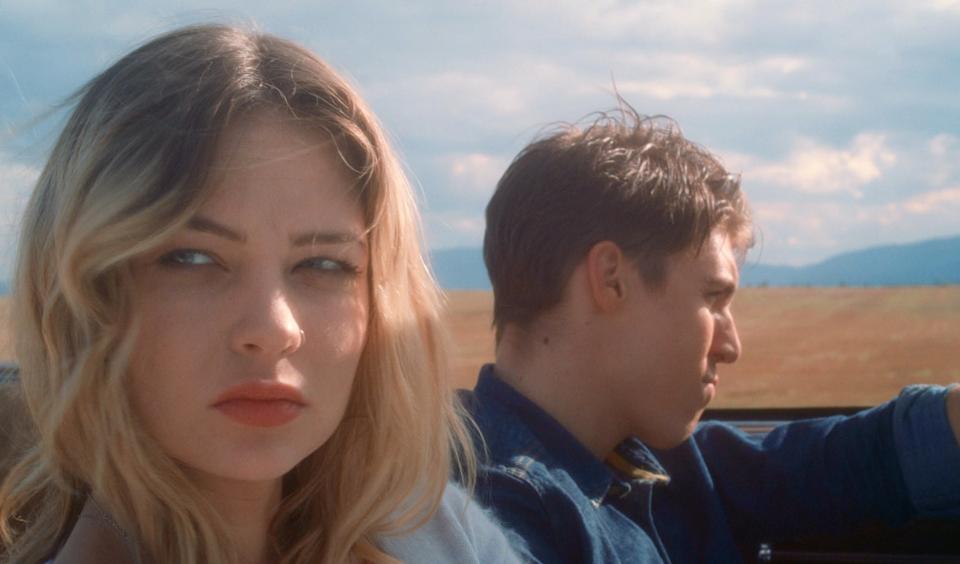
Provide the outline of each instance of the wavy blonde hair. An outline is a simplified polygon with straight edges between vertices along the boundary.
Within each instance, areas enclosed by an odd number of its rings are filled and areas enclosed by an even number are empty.
[[[23,395],[35,426],[36,442],[11,469],[0,488],[0,561],[39,561],[54,554],[91,493],[121,521],[130,525],[144,555],[155,562],[228,562],[236,557],[217,517],[177,465],[148,437],[132,409],[125,383],[136,312],[130,311],[130,259],[155,247],[187,223],[208,193],[207,175],[215,147],[227,123],[267,109],[307,129],[327,133],[353,175],[369,231],[371,303],[368,334],[346,415],[331,438],[284,477],[282,503],[270,526],[269,543],[279,562],[392,561],[375,544],[379,536],[406,532],[424,523],[435,512],[451,472],[473,475],[474,457],[461,411],[445,378],[446,338],[439,322],[440,295],[420,252],[419,219],[412,191],[375,117],[350,85],[315,55],[294,43],[263,33],[216,25],[183,28],[153,39],[117,62],[77,92],[76,105],[33,192],[24,218],[14,288],[14,316]]]

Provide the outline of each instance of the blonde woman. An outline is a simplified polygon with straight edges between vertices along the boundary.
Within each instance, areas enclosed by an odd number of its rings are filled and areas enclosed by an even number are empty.
[[[35,427],[35,442],[6,476],[0,491],[0,560],[7,562],[337,562],[500,562],[514,559],[502,533],[446,479],[453,471],[470,474],[474,463],[467,436],[444,379],[444,340],[438,324],[438,294],[419,251],[418,217],[409,187],[373,115],[350,86],[322,61],[301,47],[273,36],[221,26],[198,26],[159,36],[120,60],[84,87],[27,206],[13,294],[22,391]]]

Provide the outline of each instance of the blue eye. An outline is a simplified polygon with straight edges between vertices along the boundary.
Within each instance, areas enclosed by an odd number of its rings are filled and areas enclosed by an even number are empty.
[[[161,262],[172,265],[181,266],[198,266],[216,264],[216,261],[208,254],[202,251],[191,249],[178,249],[164,255],[161,259]]]
[[[723,308],[727,306],[732,302],[733,296],[733,291],[729,290],[720,290],[706,293],[705,298],[712,308]]]
[[[358,270],[352,265],[345,262],[324,257],[315,257],[303,261],[297,265],[320,272],[341,273],[354,273]]]

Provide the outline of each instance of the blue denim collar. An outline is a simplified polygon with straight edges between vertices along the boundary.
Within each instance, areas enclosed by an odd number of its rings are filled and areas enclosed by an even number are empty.
[[[629,465],[630,469],[621,469],[620,474],[626,479],[641,481],[647,481],[655,483],[668,483],[670,479],[668,472],[648,446],[635,437],[630,437],[616,446],[613,453]]]
[[[481,402],[486,398],[508,409],[520,422],[519,428],[526,429],[529,433],[516,434],[517,428],[507,429],[512,423],[503,419],[498,427],[502,434],[511,444],[511,452],[563,469],[597,508],[613,491],[620,491],[626,482],[649,481],[666,483],[669,479],[665,470],[650,449],[637,438],[627,439],[616,447],[615,453],[631,466],[644,471],[649,475],[661,475],[661,479],[637,478],[621,467],[616,470],[596,457],[554,418],[536,404],[514,389],[497,375],[493,363],[482,367],[474,393]]]
[[[530,457],[551,467],[558,467],[567,473],[596,507],[602,502],[614,478],[613,471],[598,459],[553,417],[497,376],[494,365],[488,364],[482,369],[474,392],[480,401],[487,398],[508,409],[528,432],[519,436],[504,429],[513,441],[519,440],[522,444],[512,444],[512,451]],[[506,425],[512,425],[507,421],[502,421]]]

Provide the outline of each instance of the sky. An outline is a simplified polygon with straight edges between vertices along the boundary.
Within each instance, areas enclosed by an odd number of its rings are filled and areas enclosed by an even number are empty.
[[[577,121],[592,112],[615,107],[614,88],[642,114],[663,114],[676,119],[686,136],[718,154],[729,170],[740,173],[758,228],[758,244],[748,261],[803,266],[851,249],[960,235],[960,0],[714,1],[518,0],[403,2],[393,0],[193,2],[0,0],[0,279],[9,272],[20,213],[62,121],[52,109],[86,81],[149,37],[185,24],[214,21],[255,27],[305,44],[349,77],[383,121],[420,193],[427,241],[432,249],[481,246],[484,208],[500,175],[517,152],[550,123]]]

